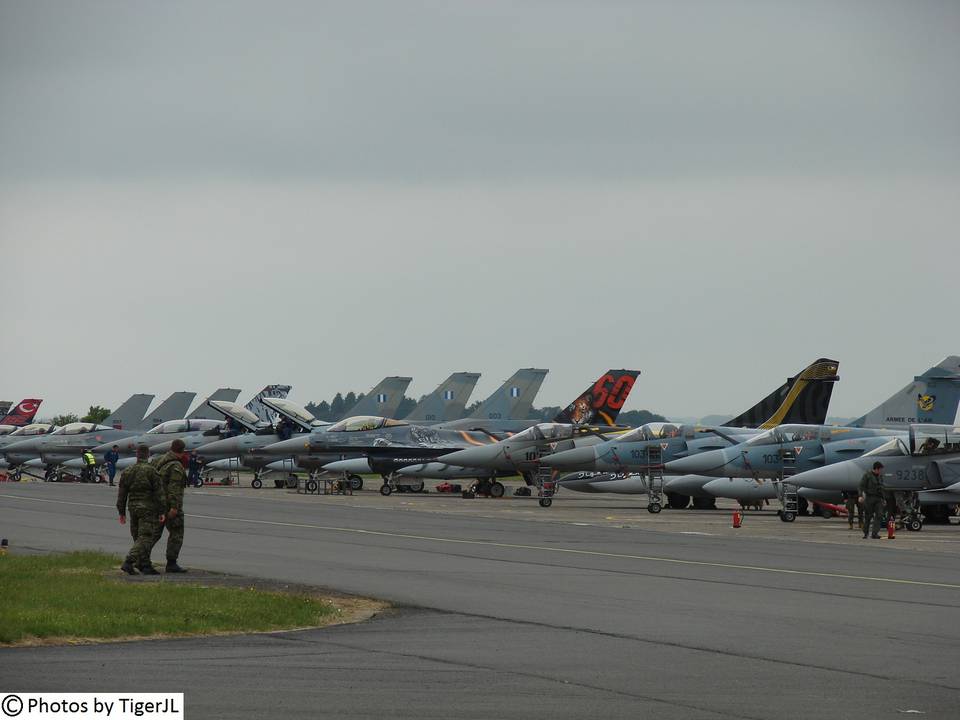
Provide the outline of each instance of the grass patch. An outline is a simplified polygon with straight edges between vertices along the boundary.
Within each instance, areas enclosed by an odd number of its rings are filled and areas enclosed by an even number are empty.
[[[150,637],[264,631],[325,625],[339,620],[339,609],[332,604],[307,595],[270,592],[244,587],[210,587],[184,582],[130,582],[121,577],[109,577],[122,561],[118,557],[96,552],[76,552],[60,555],[0,556],[0,643],[7,644],[56,639],[64,642],[137,637]]]

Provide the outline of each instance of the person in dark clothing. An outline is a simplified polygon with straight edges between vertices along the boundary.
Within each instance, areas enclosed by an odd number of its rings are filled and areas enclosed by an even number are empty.
[[[843,491],[842,495],[847,513],[848,524],[851,531],[854,527],[854,518],[855,514],[860,527],[863,527],[862,503],[860,503],[857,491]]]
[[[189,455],[188,466],[188,481],[192,486],[201,487],[203,484],[201,477],[201,468],[202,466],[197,455],[196,451],[192,451]]]
[[[863,505],[863,537],[867,538],[869,533],[871,538],[876,539],[880,537],[878,533],[880,517],[884,502],[884,490],[882,478],[883,465],[878,461],[873,464],[872,470],[864,474],[859,485],[860,500]]]
[[[117,468],[117,463],[119,460],[119,445],[113,445],[110,451],[105,454],[105,462],[109,480],[109,485],[114,487],[114,480]]]

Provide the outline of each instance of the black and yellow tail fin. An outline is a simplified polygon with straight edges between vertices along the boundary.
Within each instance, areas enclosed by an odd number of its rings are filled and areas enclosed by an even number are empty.
[[[837,374],[839,362],[831,359],[821,358],[812,363],[796,376],[791,378],[750,409],[723,425],[730,427],[749,427],[768,428],[787,423],[812,424],[820,425],[825,423],[834,384],[840,379]]]

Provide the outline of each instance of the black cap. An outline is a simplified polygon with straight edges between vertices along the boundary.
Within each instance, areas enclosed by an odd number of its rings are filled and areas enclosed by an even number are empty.
[[[882,463],[878,461],[873,464],[873,468],[874,470],[881,469],[884,467]]]

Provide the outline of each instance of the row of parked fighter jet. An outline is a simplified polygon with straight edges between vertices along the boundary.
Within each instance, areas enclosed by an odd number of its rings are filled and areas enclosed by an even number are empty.
[[[798,489],[801,496],[815,500],[837,501],[842,491],[854,491],[865,466],[883,457],[888,488],[919,492],[920,501],[934,510],[960,501],[960,429],[954,425],[960,400],[960,357],[952,356],[913,379],[907,386],[845,428],[824,425],[839,365],[837,361],[820,358],[747,411],[721,426],[651,423],[632,430],[616,426],[616,419],[640,371],[610,369],[547,424],[523,419],[531,406],[517,401],[532,387],[521,382],[524,372],[537,388],[546,371],[521,370],[467,419],[449,420],[448,411],[459,394],[453,387],[470,373],[456,373],[417,406],[422,412],[398,422],[383,415],[354,415],[336,424],[322,423],[275,391],[257,396],[264,412],[250,404],[245,408],[230,401],[211,399],[205,404],[228,419],[208,429],[194,428],[186,419],[135,437],[129,433],[121,450],[131,454],[138,443],[153,441],[153,452],[164,452],[176,435],[211,468],[238,463],[255,471],[257,485],[263,473],[270,470],[344,472],[358,488],[362,472],[382,474],[386,493],[400,483],[417,491],[426,479],[480,478],[494,496],[504,492],[496,478],[520,473],[529,485],[540,485],[544,475],[558,476],[562,487],[589,492],[650,493],[650,509],[657,512],[662,491],[672,507],[709,506],[717,496],[745,500],[782,497],[784,484]],[[381,402],[387,396],[376,389],[363,399]],[[114,440],[107,440],[94,451],[103,453]],[[277,413],[279,421],[271,422],[269,412]]]

